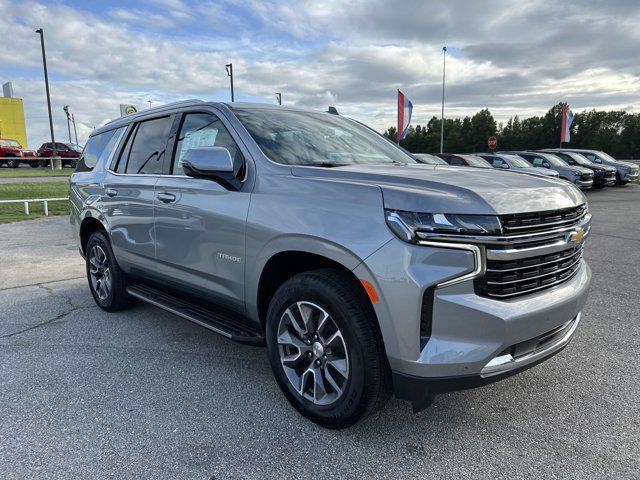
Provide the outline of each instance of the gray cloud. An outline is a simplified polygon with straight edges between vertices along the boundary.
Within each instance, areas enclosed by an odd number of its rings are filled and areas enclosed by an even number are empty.
[[[129,102],[144,106],[148,97],[159,103],[190,97],[227,101],[228,79],[222,65],[233,60],[236,77],[236,93],[242,98],[273,102],[273,92],[283,91],[285,103],[324,109],[329,103],[380,130],[395,122],[395,91],[399,87],[414,101],[415,118],[422,123],[440,111],[442,44],[452,47],[447,62],[447,116],[461,116],[488,106],[500,121],[516,113],[522,117],[542,113],[559,101],[569,101],[574,109],[619,108],[637,110],[640,91],[640,66],[638,48],[640,41],[640,3],[634,0],[580,0],[575,2],[490,0],[476,3],[462,0],[389,2],[380,0],[278,2],[269,0],[237,0],[205,1],[188,6],[180,0],[150,0],[125,10],[121,7],[101,16],[63,5],[0,0],[0,17],[5,19],[0,47],[0,81],[13,80],[17,92],[25,99],[31,144],[37,144],[47,138],[46,110],[40,72],[40,48],[33,30],[37,26],[45,27],[58,136],[66,131],[61,106],[69,103],[82,123],[83,137],[93,127],[118,114],[118,103]],[[55,28],[59,19],[64,19],[65,29]]]

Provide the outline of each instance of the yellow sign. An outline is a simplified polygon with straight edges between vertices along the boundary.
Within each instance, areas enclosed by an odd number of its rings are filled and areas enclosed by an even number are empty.
[[[25,120],[22,99],[18,98],[12,98],[0,97],[0,138],[17,140],[23,147],[27,147]]]

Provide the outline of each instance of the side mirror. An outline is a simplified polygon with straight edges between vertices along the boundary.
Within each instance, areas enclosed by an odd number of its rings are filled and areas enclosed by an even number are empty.
[[[542,166],[545,168],[549,168],[551,167],[550,163],[546,162],[543,162]]]
[[[596,163],[601,164],[602,162],[602,160],[600,158],[596,157],[594,159],[595,164]]]
[[[509,169],[510,168],[508,164],[506,163],[502,163],[501,166],[501,168],[505,169]]]
[[[182,161],[185,174],[190,177],[210,179],[219,182],[228,189],[239,190],[241,183],[235,175],[233,161],[229,152],[226,148],[220,147],[198,147],[187,150]]]

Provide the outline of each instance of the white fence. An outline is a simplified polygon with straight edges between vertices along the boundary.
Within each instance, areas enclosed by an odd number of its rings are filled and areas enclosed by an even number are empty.
[[[53,201],[67,201],[69,197],[60,197],[56,198],[36,199],[3,200],[0,200],[0,204],[15,204],[24,203],[24,211],[25,215],[29,215],[29,203],[39,202],[43,202],[45,216],[49,216],[48,202]]]

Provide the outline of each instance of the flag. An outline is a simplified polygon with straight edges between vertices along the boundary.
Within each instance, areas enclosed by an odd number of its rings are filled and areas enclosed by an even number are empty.
[[[404,139],[407,133],[409,125],[411,120],[412,110],[413,106],[410,100],[398,89],[398,124],[397,128],[398,136],[398,141]]]
[[[563,104],[562,112],[561,135],[561,143],[563,142],[567,143],[570,142],[570,127],[574,119],[574,115],[567,104]]]

